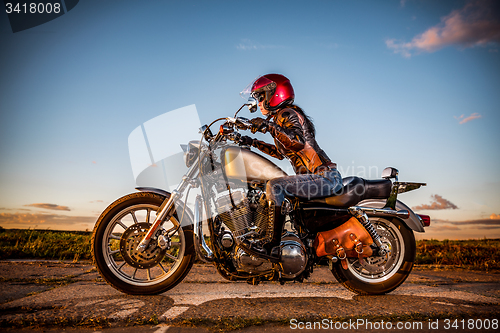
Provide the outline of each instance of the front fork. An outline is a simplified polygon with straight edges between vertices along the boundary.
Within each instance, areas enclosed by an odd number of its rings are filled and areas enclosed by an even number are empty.
[[[182,197],[185,189],[191,184],[191,180],[196,178],[198,171],[198,164],[196,160],[183,178],[181,182],[178,186],[176,190],[172,191],[171,195],[169,199],[164,201],[157,212],[157,215],[155,220],[150,228],[139,244],[136,250],[140,252],[144,252],[148,246],[152,237],[163,223],[165,221],[169,220],[174,215],[175,211],[175,202]],[[175,227],[180,227],[181,220],[177,223],[173,221]]]

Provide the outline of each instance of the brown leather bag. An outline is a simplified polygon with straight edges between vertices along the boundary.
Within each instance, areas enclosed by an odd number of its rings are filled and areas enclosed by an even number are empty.
[[[329,255],[334,255],[340,259],[344,269],[347,269],[347,265],[346,258],[351,257],[358,257],[361,261],[362,258],[371,256],[373,252],[370,246],[373,242],[372,238],[367,231],[355,217],[351,217],[348,221],[336,228],[328,231],[320,232],[317,235],[313,245],[316,251],[318,257]]]

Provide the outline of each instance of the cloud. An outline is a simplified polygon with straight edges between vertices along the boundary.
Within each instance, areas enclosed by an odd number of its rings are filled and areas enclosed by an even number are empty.
[[[5,227],[5,226],[17,228],[18,227],[22,227],[38,225],[59,225],[63,226],[80,224],[85,223],[95,223],[96,217],[80,216],[72,216],[53,214],[42,214],[38,213],[34,214],[28,213],[0,213],[0,224]]]
[[[271,49],[280,48],[283,46],[275,45],[263,45],[255,42],[249,39],[242,39],[241,42],[235,47],[239,50],[250,50],[267,49]]]
[[[500,229],[500,219],[496,220],[488,219],[483,219],[460,221],[452,221],[436,219],[433,219],[431,224],[432,232],[436,232],[459,231],[470,232],[470,230],[496,230]]]
[[[500,219],[496,220],[497,219],[478,219],[474,220],[458,221],[452,221],[435,219],[431,221],[438,224],[446,224],[457,225],[464,226],[471,225],[477,226],[475,225],[495,226],[500,226]]]
[[[444,47],[451,45],[456,45],[462,48],[481,46],[485,46],[492,43],[500,43],[500,7],[495,0],[471,1],[461,9],[452,11],[449,15],[441,18],[441,23],[430,28],[421,34],[414,37],[411,42],[404,42],[393,39],[387,39],[385,42],[387,47],[396,53],[408,58],[412,56],[412,51],[421,52],[434,52]]]
[[[387,48],[392,49],[394,53],[399,54],[406,58],[410,58],[411,54],[409,50],[411,49],[411,47],[410,43],[401,43],[397,41],[394,39],[388,39],[385,41]]]
[[[400,0],[400,5],[401,7],[405,7],[405,5],[407,1],[408,0]]]
[[[39,203],[35,203],[33,204],[23,205],[25,206],[29,206],[33,207],[46,209],[53,210],[57,210],[70,211],[69,207],[65,206],[55,205],[57,204]]]
[[[459,124],[464,124],[470,121],[475,119],[482,118],[482,117],[483,116],[478,113],[474,113],[467,117],[464,116],[466,115],[462,115],[459,117],[454,117],[455,119],[460,120]]]
[[[412,209],[417,210],[436,210],[451,209],[455,209],[459,208],[456,205],[445,199],[441,196],[436,194],[437,195],[430,195],[433,200],[433,201],[430,205],[426,204],[421,204],[423,205],[413,207]]]
[[[494,213],[490,215],[490,219],[499,220],[500,220],[500,215],[498,214],[494,214]]]
[[[441,226],[433,226],[432,229],[433,232],[442,232],[453,231],[462,230],[458,227],[454,226],[443,225],[439,225]]]

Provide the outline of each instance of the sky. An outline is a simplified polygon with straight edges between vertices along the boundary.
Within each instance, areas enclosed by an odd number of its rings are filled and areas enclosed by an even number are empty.
[[[117,198],[135,191],[136,184],[129,155],[128,137],[138,126],[167,112],[195,104],[202,125],[220,117],[231,116],[244,103],[239,94],[255,77],[268,73],[282,73],[290,79],[296,94],[295,102],[316,122],[318,144],[338,166],[342,175],[378,179],[385,166],[397,167],[400,181],[426,182],[428,186],[400,195],[399,199],[419,213],[432,216],[432,225],[416,239],[500,238],[500,74],[500,4],[495,1],[439,1],[421,0],[387,1],[191,1],[85,0],[57,19],[13,34],[6,13],[0,15],[0,226],[7,228],[30,228],[64,230],[91,230],[100,213]],[[290,174],[288,162],[273,160]],[[258,137],[269,142],[273,139],[267,134]],[[240,116],[253,117],[247,110]]]

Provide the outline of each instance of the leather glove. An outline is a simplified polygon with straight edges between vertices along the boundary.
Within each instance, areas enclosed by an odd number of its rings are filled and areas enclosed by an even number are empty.
[[[266,120],[262,118],[256,117],[258,118],[253,118],[253,119],[249,121],[252,123],[252,127],[251,129],[252,133],[259,131],[263,133],[266,133],[269,122]]]
[[[254,139],[248,136],[242,136],[239,141],[240,145],[243,145],[252,146],[253,144]]]

